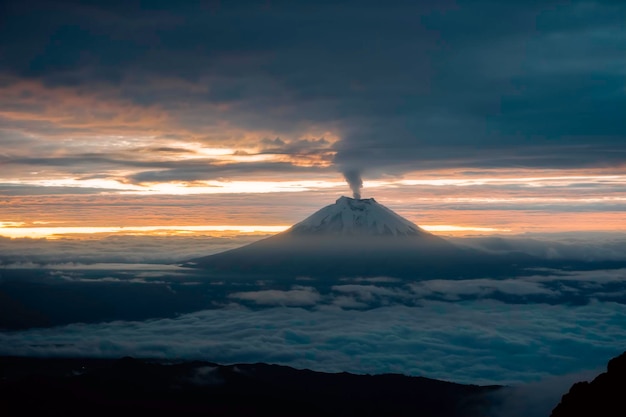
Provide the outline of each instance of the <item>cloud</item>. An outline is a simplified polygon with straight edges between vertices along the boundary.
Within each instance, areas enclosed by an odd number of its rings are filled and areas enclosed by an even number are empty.
[[[300,173],[305,173],[325,171],[326,167],[314,166],[299,166],[289,162],[275,162],[216,164],[212,164],[211,161],[195,161],[191,162],[178,162],[170,165],[177,165],[176,168],[163,169],[139,172],[128,177],[128,181],[138,183],[185,181],[212,180],[219,179],[223,177],[234,178],[248,177],[252,174],[285,173],[296,175]]]
[[[497,292],[509,295],[520,296],[540,295],[557,296],[557,292],[549,289],[536,282],[530,282],[521,278],[497,280],[493,279],[482,279],[460,280],[455,281],[449,280],[431,280],[410,284],[410,287],[413,293],[422,297],[436,295],[451,300],[460,299],[461,296],[476,296],[481,298],[485,298]]]
[[[588,370],[562,375],[545,377],[537,381],[498,391],[492,395],[492,400],[496,405],[490,409],[490,413],[496,417],[534,417],[549,416],[551,412],[560,401],[562,396],[567,393],[573,384],[577,382],[594,380],[593,379],[604,370],[600,368],[592,370]]]
[[[566,259],[588,261],[601,261],[605,260],[618,261],[626,260],[626,254],[623,249],[626,245],[626,239],[622,234],[616,233],[597,234],[589,233],[564,233],[562,234],[549,234],[545,235],[537,234],[532,234],[516,236],[504,236],[472,237],[451,239],[454,243],[475,248],[492,253],[512,253],[519,252],[546,259]]]
[[[375,299],[383,297],[403,297],[407,295],[397,289],[368,285],[346,284],[344,285],[335,285],[331,287],[332,291],[345,294],[349,294],[355,296],[359,301],[370,302]]]
[[[289,290],[268,290],[254,291],[238,292],[230,294],[230,298],[238,299],[244,301],[251,301],[258,305],[271,306],[312,306],[316,304],[320,301],[321,297],[318,291],[311,287],[295,286]]]
[[[626,275],[626,268],[605,270],[601,269],[594,269],[578,271],[566,270],[540,269],[537,271],[545,274],[527,277],[525,279],[529,281],[538,282],[560,281],[565,282],[578,282],[598,284],[604,284],[621,283]]]
[[[178,262],[235,248],[262,239],[265,235],[232,234],[222,237],[198,234],[184,236],[170,235],[166,236],[150,235],[116,235],[104,234],[100,236],[65,236],[61,239],[13,239],[0,237],[0,263],[23,263],[27,262],[42,263],[167,263]],[[621,233],[604,233],[588,234],[571,234],[525,237],[527,236],[492,236],[449,238],[454,244],[468,246],[496,254],[509,253],[523,253],[548,260],[561,259],[590,262],[621,261],[626,259],[623,250],[626,240]],[[359,278],[359,277],[344,278],[343,283],[393,284],[400,280],[387,277]],[[150,213],[150,206],[154,205],[155,212],[166,210],[169,203],[164,196],[154,201],[147,199],[145,203],[147,209],[145,215],[157,215]],[[189,210],[195,210],[195,206],[205,214],[209,209],[204,206],[204,198],[198,198],[196,203],[190,205]],[[337,286],[337,291],[344,291],[350,288],[376,288],[376,286]],[[241,197],[235,195],[227,207],[241,204]],[[99,208],[103,211],[116,211],[116,204]],[[249,207],[258,215],[262,215],[253,200]],[[80,209],[94,213],[99,209],[88,205]],[[244,215],[251,214],[243,205],[238,210]],[[178,216],[182,224],[188,222],[184,214]],[[122,197],[118,204],[123,206],[130,203]],[[217,213],[223,207],[217,206],[212,209]],[[76,197],[76,202],[80,205],[80,198]],[[285,208],[293,208],[286,203]],[[47,208],[52,204],[43,204]],[[49,201],[47,196],[43,201]]]
[[[83,264],[97,264],[90,268],[115,269],[115,264],[124,264],[119,266],[131,270],[133,264],[151,263],[153,265],[143,265],[144,268],[163,270],[167,269],[166,263],[174,263],[231,249],[262,238],[258,236],[217,237],[205,236],[182,237],[178,236],[126,236],[122,235],[85,238],[64,237],[63,239],[12,239],[0,237],[0,265],[15,267],[29,265],[51,264],[58,268],[65,267],[89,268]]]
[[[184,196],[161,194],[155,195],[83,194],[49,194],[40,189],[32,196],[28,187],[18,196],[6,197],[0,201],[5,216],[4,221],[26,221],[28,226],[35,227],[75,226],[88,228],[95,225],[111,225],[125,227],[171,225],[287,225],[295,223],[319,208],[320,201],[331,201],[336,191],[330,190],[299,193],[295,199],[293,193],[273,192],[254,194],[247,193],[207,194],[188,195]],[[245,237],[249,243],[252,239],[259,239],[258,235]],[[189,236],[190,245],[197,236]],[[184,239],[184,236],[178,236],[169,240]],[[221,241],[226,243],[232,234]]]
[[[362,277],[350,278],[346,277],[340,279],[340,281],[347,282],[356,282],[360,283],[362,282],[373,283],[394,283],[401,282],[401,279],[397,278],[387,277]]]
[[[382,277],[307,281],[305,287],[294,281],[219,280],[174,266],[148,265],[144,262],[163,262],[233,247],[259,237],[219,238],[196,236],[185,237],[115,236],[103,239],[73,240],[0,239],[0,252],[4,262],[20,262],[24,268],[39,268],[38,262],[50,263],[38,279],[69,287],[89,282],[95,290],[124,281],[138,283],[138,294],[148,284],[169,287],[178,292],[186,282],[211,295],[196,307],[213,309],[142,322],[76,323],[62,327],[0,333],[0,354],[175,357],[201,359],[225,363],[265,361],[326,371],[349,371],[363,373],[399,372],[469,383],[504,383],[517,385],[603,366],[607,359],[622,351],[626,318],[624,282],[625,270],[597,255],[598,262],[586,262],[581,270],[569,269],[539,268],[519,277],[446,281],[437,276],[420,282]],[[619,234],[534,236],[531,241],[512,239],[476,240],[487,249],[532,252],[554,241],[586,249],[594,241],[610,255],[622,242]],[[27,280],[28,274],[10,269],[17,265],[8,265],[2,272],[3,280]],[[521,391],[505,401],[519,401],[532,395]],[[172,291],[170,300],[182,300]],[[546,392],[546,404],[551,400]]]
[[[360,309],[364,309],[370,307],[366,302],[358,301],[356,297],[352,296],[335,296],[332,300],[332,305],[345,309],[353,309],[351,308]]]
[[[622,304],[597,302],[579,306],[534,304],[530,305],[510,304],[489,300],[471,302],[449,302],[425,301],[417,307],[395,305],[367,310],[346,310],[331,306],[308,309],[293,307],[277,307],[249,310],[236,305],[183,315],[176,318],[131,322],[119,321],[95,324],[74,324],[56,328],[0,333],[0,354],[117,357],[125,355],[209,360],[220,363],[267,362],[331,372],[346,371],[360,373],[396,372],[460,382],[486,384],[498,383],[519,385],[555,376],[597,369],[604,366],[607,360],[622,351],[625,334],[626,307]]]
[[[272,150],[293,156],[302,153],[327,163],[333,154],[336,167],[366,168],[370,178],[436,167],[487,167],[510,166],[563,168],[622,166],[623,137],[626,127],[622,115],[626,99],[623,91],[624,43],[621,3],[608,1],[523,3],[488,1],[475,2],[400,2],[394,7],[381,7],[369,2],[319,3],[314,9],[301,3],[274,3],[266,9],[252,3],[221,5],[216,8],[171,4],[165,12],[146,5],[120,5],[96,1],[87,6],[33,1],[7,3],[0,45],[3,67],[0,115],[12,130],[37,136],[35,151],[68,149],[57,138],[71,136],[76,142],[107,133],[115,144],[124,144],[113,137],[123,131],[140,141],[161,142],[163,147],[177,146],[164,140],[176,136],[183,142],[232,145],[279,137]],[[329,150],[310,139],[323,137],[325,131],[340,139]]]

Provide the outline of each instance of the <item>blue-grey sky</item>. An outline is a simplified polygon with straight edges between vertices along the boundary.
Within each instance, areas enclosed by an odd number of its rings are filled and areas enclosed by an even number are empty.
[[[367,195],[368,181],[431,178],[477,178],[548,177],[576,176],[576,186],[550,192],[566,199],[584,195],[593,200],[616,190],[603,188],[607,181],[623,183],[626,155],[626,4],[619,1],[318,1],[314,2],[278,1],[4,1],[0,5],[0,183],[4,184],[3,195],[134,193],[150,192],[160,194],[241,193],[336,190],[344,171],[362,175]]]
[[[539,167],[620,166],[625,161],[626,115],[626,5],[616,1],[449,1],[340,2],[220,1],[209,2],[5,1],[2,5],[2,23],[0,31],[0,74],[4,88],[17,81],[37,81],[43,89],[68,88],[95,100],[121,100],[134,108],[168,113],[171,124],[180,124],[207,144],[222,143],[207,130],[223,122],[242,130],[274,132],[280,138],[275,147],[294,153],[311,151],[315,144],[290,149],[284,144],[314,128],[336,133],[340,140],[331,147],[337,154],[327,155],[335,166],[394,173],[435,166],[522,166]],[[14,120],[4,112],[37,111],[37,104],[16,101],[2,102],[4,128],[21,127],[20,131],[75,133],[77,128],[48,120]],[[187,180],[194,169],[183,163],[166,169],[171,178]],[[113,117],[113,110],[90,116],[99,120]],[[135,166],[132,161],[106,160],[103,164],[126,163]],[[208,109],[223,105],[223,113]],[[216,175],[208,169],[200,178]],[[54,161],[30,160],[35,165]],[[71,165],[73,161],[62,159],[59,164]]]

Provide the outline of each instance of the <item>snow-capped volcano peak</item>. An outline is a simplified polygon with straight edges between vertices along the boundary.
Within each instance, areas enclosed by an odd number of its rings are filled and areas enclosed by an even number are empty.
[[[313,234],[318,235],[333,235],[350,236],[357,235],[380,236],[403,236],[430,235],[426,231],[377,202],[374,198],[364,199],[357,199],[341,196],[336,202],[321,209],[304,220],[294,225],[286,233],[301,235]]]
[[[210,269],[216,273],[237,274],[263,274],[267,276],[301,276],[340,277],[351,276],[428,277],[447,269],[458,270],[458,265],[448,261],[455,258],[458,262],[469,259],[464,252],[444,239],[429,233],[372,199],[359,199],[341,197],[335,203],[325,207],[283,232],[239,248],[193,260],[193,266]]]

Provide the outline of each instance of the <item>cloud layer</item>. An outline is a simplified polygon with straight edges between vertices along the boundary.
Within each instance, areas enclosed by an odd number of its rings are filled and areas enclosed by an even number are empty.
[[[456,2],[402,1],[389,8],[369,2],[317,2],[314,6],[290,2],[220,4],[188,3],[155,7],[140,3],[33,1],[4,1],[0,48],[2,68],[0,75],[3,163],[18,168],[17,177],[36,166],[58,174],[81,173],[86,161],[109,179],[132,167],[134,173],[125,179],[133,182],[165,180],[194,181],[251,172],[306,174],[306,167],[367,170],[369,177],[427,168],[516,166],[554,168],[622,166],[625,109],[623,4],[610,1],[564,2]],[[235,149],[229,166],[218,154],[195,161],[207,169],[203,170],[183,156],[203,156],[191,144]]]
[[[264,238],[269,235],[257,234],[249,235],[233,232],[221,236],[204,233],[160,236],[156,234],[144,235],[104,234],[100,235],[62,235],[52,239],[36,239],[22,238],[12,239],[0,237],[0,265],[27,263],[49,264],[70,263],[78,264],[101,263],[176,263],[242,246]],[[497,236],[483,236],[456,238],[449,238],[452,243],[461,246],[466,246],[495,254],[522,253],[546,260],[572,260],[593,262],[626,260],[626,236],[621,233],[568,233],[564,234]]]
[[[346,371],[361,373],[397,372],[468,383],[493,383],[516,384],[538,380],[548,376],[601,368],[608,359],[623,350],[626,309],[623,304],[593,303],[584,306],[514,305],[485,300],[463,303],[424,301],[420,307],[392,306],[363,311],[346,310],[334,307],[322,307],[312,310],[289,307],[278,307],[252,311],[239,306],[184,315],[173,319],[95,324],[76,324],[45,330],[32,330],[0,334],[1,354],[107,356],[116,357],[126,355],[171,358],[198,358],[227,363],[260,361],[333,372]]]
[[[610,358],[623,351],[626,334],[626,271],[623,257],[615,256],[624,238],[617,234],[520,238],[473,238],[465,244],[497,252],[513,251],[540,254],[547,266],[503,279],[483,278],[451,281],[437,275],[420,280],[407,279],[346,277],[338,280],[295,278],[291,279],[208,276],[206,272],[161,264],[171,259],[215,251],[254,239],[248,236],[235,239],[200,237],[111,237],[81,241],[68,238],[57,240],[1,239],[0,295],[20,309],[0,311],[5,319],[24,315],[24,323],[42,326],[41,314],[60,326],[0,332],[0,354],[116,357],[127,355],[176,359],[202,359],[224,363],[264,361],[323,371],[369,373],[396,372],[467,383],[520,385],[518,390],[497,401],[524,402],[538,390],[545,394],[544,408],[557,397],[556,389],[549,393],[540,385],[547,380],[561,391],[582,372],[598,372]],[[562,270],[549,267],[554,259],[579,259],[582,253],[592,254],[587,262],[569,263]]]

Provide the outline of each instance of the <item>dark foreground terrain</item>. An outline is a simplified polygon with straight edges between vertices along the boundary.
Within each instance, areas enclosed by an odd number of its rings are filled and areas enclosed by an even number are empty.
[[[410,377],[394,374],[379,375],[331,374],[264,364],[224,366],[206,362],[170,363],[124,358],[118,360],[106,359],[43,359],[16,357],[1,357],[0,362],[0,416],[62,415],[67,416],[120,416],[124,415],[175,416],[413,416],[482,416],[490,405],[489,395],[502,387],[464,385],[417,377]]]
[[[584,381],[574,384],[569,391],[562,397],[561,401],[553,411],[550,417],[570,417],[587,416],[620,417],[626,416],[626,351],[619,356],[610,360],[607,367],[607,371],[599,375],[590,382]]]

